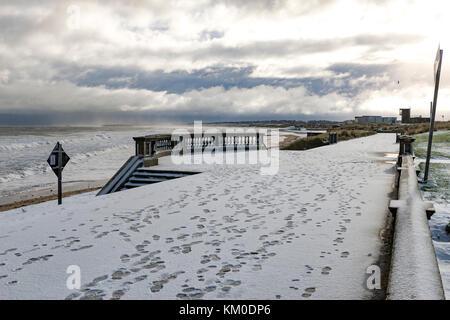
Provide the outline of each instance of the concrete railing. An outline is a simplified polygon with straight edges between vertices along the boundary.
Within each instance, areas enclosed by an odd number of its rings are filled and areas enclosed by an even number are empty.
[[[187,136],[180,136],[177,144],[178,150],[182,152],[182,153],[187,151],[191,153],[202,152],[213,149],[215,150],[224,152],[242,150],[249,151],[250,149],[259,150],[262,146],[262,136],[258,133],[251,134],[245,133],[235,133],[231,134],[227,133],[211,134],[205,134],[198,136],[191,134]]]
[[[400,139],[400,150],[398,164],[398,200],[392,200],[389,207],[395,218],[395,224],[391,263],[387,293],[387,298],[391,300],[429,299],[436,300],[445,299],[442,282],[431,236],[428,220],[434,212],[433,204],[423,200],[418,184],[412,145],[414,138],[403,135]]]
[[[97,196],[106,194],[111,193],[116,191],[124,184],[135,169],[142,166],[144,160],[142,155],[137,155],[129,158],[122,166],[97,194]]]
[[[337,133],[329,133],[329,137],[328,142],[330,145],[333,144],[337,143],[338,141],[337,137]]]
[[[264,135],[257,132],[251,133],[216,133],[212,134],[205,132],[201,134],[192,133],[181,135],[159,134],[137,137],[132,137],[135,141],[136,156],[144,156],[144,166],[158,165],[158,158],[166,155],[170,155],[172,151],[180,155],[190,153],[192,154],[212,150],[225,152],[243,150],[247,151],[252,150],[259,150],[265,147],[263,140]]]

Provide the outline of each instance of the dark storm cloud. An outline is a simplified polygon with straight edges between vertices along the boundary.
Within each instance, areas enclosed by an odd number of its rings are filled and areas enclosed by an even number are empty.
[[[146,72],[137,69],[123,68],[108,68],[98,67],[86,69],[75,68],[66,70],[62,69],[59,76],[54,80],[68,80],[75,83],[79,86],[95,87],[102,86],[112,89],[124,88],[137,89],[144,89],[154,91],[164,91],[168,93],[182,94],[188,91],[206,89],[219,86],[229,89],[234,87],[241,88],[252,88],[262,85],[277,87],[282,87],[286,89],[300,87],[306,87],[310,93],[321,96],[334,92],[348,96],[354,96],[368,88],[380,88],[384,82],[376,83],[370,79],[383,76],[390,69],[388,65],[337,64],[335,64],[327,68],[336,75],[324,77],[298,77],[292,78],[270,77],[250,77],[254,70],[255,66],[240,67],[227,67],[217,66],[191,71],[178,70],[171,72],[165,72],[161,70]],[[350,84],[351,80],[366,76],[366,83],[362,82],[357,87]]]
[[[33,110],[22,110],[20,113],[13,110],[0,111],[0,125],[63,125],[68,124],[72,125],[117,123],[121,124],[179,122],[189,122],[201,120],[207,122],[247,121],[280,120],[301,120],[301,121],[318,119],[329,120],[337,120],[336,115],[332,115],[328,113],[307,114],[297,113],[285,113],[281,115],[275,114],[271,112],[251,112],[243,114],[238,114],[226,112],[215,112],[207,114],[197,111],[184,111],[174,112],[154,111],[150,112],[138,111],[129,111],[125,112],[121,111],[104,112],[86,111],[54,111],[50,112],[45,110],[37,112]],[[338,117],[342,120],[350,118],[352,115],[348,113],[343,113]]]

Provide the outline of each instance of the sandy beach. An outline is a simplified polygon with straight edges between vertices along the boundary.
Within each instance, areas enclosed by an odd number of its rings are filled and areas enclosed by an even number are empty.
[[[57,192],[56,188],[47,188],[26,193],[17,194],[17,195],[0,198],[0,212],[22,207],[40,203],[48,201],[57,200]],[[74,183],[67,186],[66,184],[63,188],[63,198],[68,197],[79,194],[94,191],[100,189],[108,180],[98,180],[100,181],[78,183]]]

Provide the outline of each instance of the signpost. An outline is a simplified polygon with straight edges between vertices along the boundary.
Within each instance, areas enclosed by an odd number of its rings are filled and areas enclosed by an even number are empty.
[[[434,64],[434,81],[435,85],[433,103],[432,101],[430,116],[430,126],[428,143],[427,154],[423,183],[427,183],[428,179],[429,168],[431,153],[432,142],[434,129],[435,117],[436,113],[437,101],[439,86],[441,68],[442,60],[443,50],[441,50],[439,45]]]
[[[62,204],[62,172],[65,166],[70,159],[63,149],[61,143],[57,142],[49,157],[47,161],[50,166],[58,178],[58,205]]]

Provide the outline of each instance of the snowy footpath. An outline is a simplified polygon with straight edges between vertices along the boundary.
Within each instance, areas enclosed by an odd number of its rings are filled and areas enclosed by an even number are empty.
[[[94,192],[65,198],[61,207],[54,201],[0,213],[0,299],[334,299],[371,299],[375,294],[366,287],[367,267],[378,263],[383,242],[379,235],[385,225],[390,194],[393,190],[395,157],[398,150],[394,134],[379,134],[306,151],[280,151],[280,167],[277,175],[261,175],[257,165],[193,165],[190,169],[203,173],[99,197]],[[77,265],[81,272],[81,288],[69,290],[67,286],[67,267]],[[173,168],[168,157],[160,159],[160,167]]]

